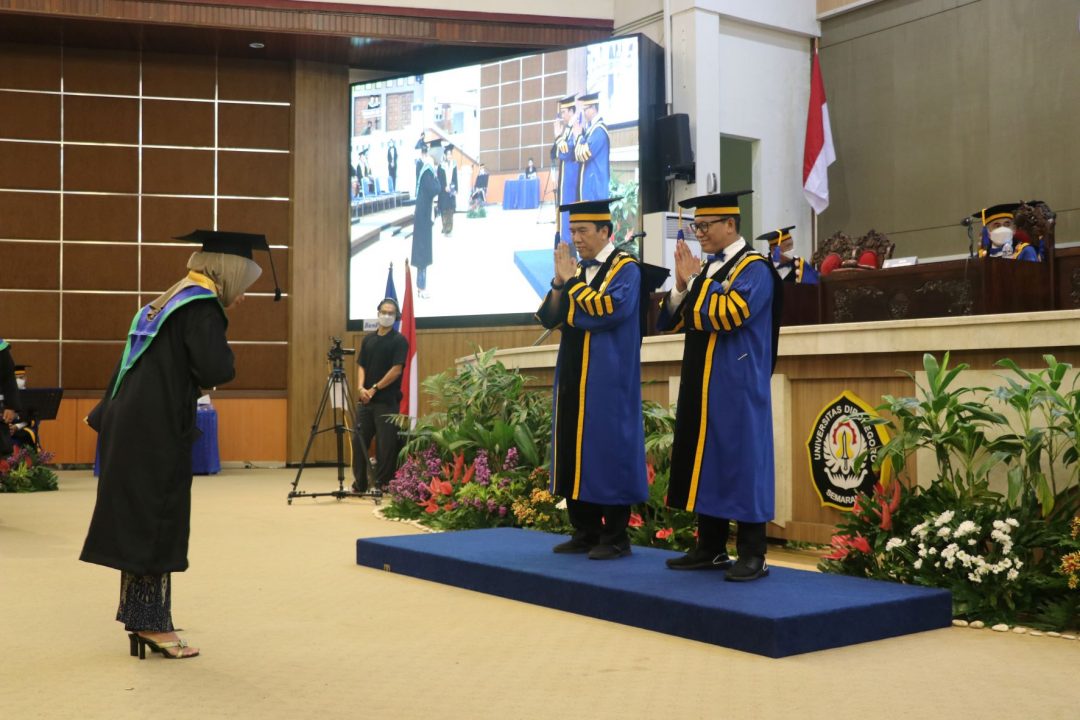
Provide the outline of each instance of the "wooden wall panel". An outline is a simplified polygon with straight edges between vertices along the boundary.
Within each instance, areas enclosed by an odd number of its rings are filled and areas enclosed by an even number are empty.
[[[134,314],[139,309],[138,296],[134,294],[104,294],[73,292],[64,294],[62,304],[64,322],[63,333],[64,339],[98,340],[125,340]]]
[[[136,193],[138,189],[138,149],[129,147],[69,145],[65,147],[64,169],[65,179],[65,191],[83,191],[129,193]]]
[[[190,256],[200,246],[193,244],[179,246],[153,245],[145,245],[141,247],[141,289],[144,294],[143,305],[147,300],[147,292],[156,296],[184,278],[187,272],[186,263]]]
[[[59,239],[60,194],[0,192],[0,238],[23,239]]]
[[[224,147],[273,149],[288,150],[291,143],[291,110],[288,106],[276,105],[242,105],[225,103],[219,107],[219,146]]]
[[[212,403],[218,414],[218,433],[219,455],[222,462],[285,462],[287,400],[283,398],[215,398]],[[54,454],[54,463],[92,465],[95,458],[97,435],[83,420],[99,400],[98,394],[88,397],[64,397],[56,419],[42,424],[41,435],[43,446]]]
[[[257,61],[223,57],[219,59],[218,75],[219,99],[224,100],[268,101],[273,102],[292,102],[294,95],[289,62]]]
[[[232,348],[236,359],[236,379],[227,385],[229,390],[283,390],[287,388],[289,357],[288,345],[233,344]]]
[[[5,339],[21,338],[32,339],[56,339],[59,328],[59,294],[54,292],[8,292],[0,291],[0,308],[3,308],[4,335]]]
[[[211,195],[215,192],[214,171],[214,152],[209,150],[193,149],[165,149],[145,148],[143,152],[143,193],[174,194]]]
[[[59,259],[60,245],[56,243],[35,243],[11,242],[0,245],[0,289],[36,289],[51,290],[59,288]]]
[[[213,227],[214,209],[213,200],[202,198],[144,197],[142,201],[142,243],[177,242],[174,238],[200,228],[208,229]]]
[[[259,296],[248,296],[240,305],[229,310],[229,325],[228,332],[230,340],[251,341],[286,341],[288,337],[287,329],[288,319],[288,299],[275,303],[273,297]]]
[[[122,355],[125,344],[123,340],[113,342],[82,343],[62,342],[60,354],[62,369],[61,381],[66,390],[85,390],[100,391],[107,385]],[[128,316],[129,325],[134,310]],[[121,336],[126,337],[126,327]]]
[[[139,255],[137,247],[131,244],[119,245],[108,245],[71,243],[65,244],[63,267],[63,284],[65,292],[77,290],[99,290],[132,291],[138,290],[139,275],[138,270]]]
[[[216,69],[211,48],[207,55],[184,54],[180,55],[161,53],[144,52],[142,73],[143,91],[144,96],[212,99],[215,95],[215,83]],[[182,32],[180,28],[171,27],[165,31],[173,35]]]
[[[115,51],[72,47],[67,47],[64,51],[64,88],[66,92],[130,95],[137,96],[139,92],[139,70],[138,53],[119,49]]]
[[[44,90],[59,91],[61,72],[61,52],[59,47],[47,45],[34,45],[10,43],[0,43],[0,87],[30,90]],[[0,105],[6,106],[0,99]]]
[[[218,156],[218,194],[225,195],[259,197],[289,197],[289,172],[291,159],[288,154],[278,153],[242,152],[219,151]]]
[[[135,98],[122,98],[93,96],[65,95],[63,107],[64,140],[71,142],[86,142],[139,144],[139,101]]]
[[[88,195],[66,194],[64,198],[64,243],[76,241],[102,241],[136,243],[138,237],[138,198],[133,195]]]
[[[214,104],[207,102],[190,102],[171,100],[144,100],[142,111],[143,143],[147,145],[172,145],[206,147],[214,147]]]
[[[288,454],[290,462],[300,461],[327,377],[324,362],[329,335],[345,337],[345,274],[342,269],[347,266],[347,245],[342,240],[343,228],[348,227],[348,207],[346,194],[340,191],[338,179],[346,176],[346,153],[340,151],[348,141],[348,94],[343,91],[348,82],[348,71],[343,67],[297,60],[294,73],[293,165],[291,196],[293,200],[289,340],[290,354],[288,386],[290,391]],[[334,460],[336,455],[330,437],[317,440],[308,459],[312,461]]]
[[[0,105],[4,110],[0,114],[0,137],[16,139],[43,140],[60,140],[61,99],[59,95],[48,95],[32,93],[0,91]]]
[[[55,190],[60,188],[60,146],[55,144],[16,142],[0,142],[0,187],[15,189],[32,189]]]
[[[288,401],[284,398],[215,398],[212,402],[218,414],[219,440],[219,452],[222,462],[286,462],[286,448]]]
[[[267,242],[272,245],[291,245],[291,225],[292,221],[290,203],[276,200],[255,200],[221,199],[218,203],[218,227],[224,229],[262,234],[267,237]]]

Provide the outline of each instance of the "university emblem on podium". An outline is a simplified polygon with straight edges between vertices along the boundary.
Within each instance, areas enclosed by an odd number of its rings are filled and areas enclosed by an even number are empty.
[[[863,414],[876,415],[872,407],[852,392],[846,390],[822,409],[812,428],[807,444],[809,457],[811,477],[822,504],[846,511],[851,511],[860,492],[870,494],[875,483],[880,481],[884,485],[889,482],[890,468],[886,462],[879,475],[872,465],[889,438],[884,426],[871,424],[856,416]]]

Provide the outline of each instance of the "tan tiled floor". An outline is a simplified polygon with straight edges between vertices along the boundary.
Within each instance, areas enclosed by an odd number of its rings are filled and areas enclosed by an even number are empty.
[[[952,629],[775,660],[358,567],[353,558],[356,537],[415,532],[412,528],[374,518],[370,501],[321,499],[284,502],[293,471],[234,471],[195,480],[190,571],[174,576],[174,618],[204,655],[182,662],[131,659],[120,627],[114,620],[119,573],[76,560],[94,501],[95,482],[87,472],[63,472],[60,492],[0,497],[0,718],[329,718],[829,718],[1077,718],[1080,642]],[[308,469],[300,489],[335,489],[333,470]]]

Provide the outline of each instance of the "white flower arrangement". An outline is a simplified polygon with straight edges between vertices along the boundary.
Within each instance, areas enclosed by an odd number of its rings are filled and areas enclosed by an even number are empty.
[[[910,530],[912,542],[909,550],[907,540],[899,537],[890,538],[885,545],[885,552],[891,555],[893,560],[903,563],[907,558],[915,571],[938,573],[958,572],[972,584],[982,584],[991,577],[998,582],[1015,582],[1019,577],[1023,563],[1013,554],[1014,542],[1011,532],[1020,524],[1014,519],[994,520],[987,536],[986,530],[975,521],[958,517],[955,511],[949,510],[925,520]]]

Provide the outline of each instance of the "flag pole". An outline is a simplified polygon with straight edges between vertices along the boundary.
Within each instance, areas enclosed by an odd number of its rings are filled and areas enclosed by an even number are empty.
[[[812,242],[811,259],[818,249],[818,214],[811,206],[812,220],[812,225],[811,244]],[[813,72],[814,59],[818,52],[818,38],[814,36],[811,40],[811,77]]]

